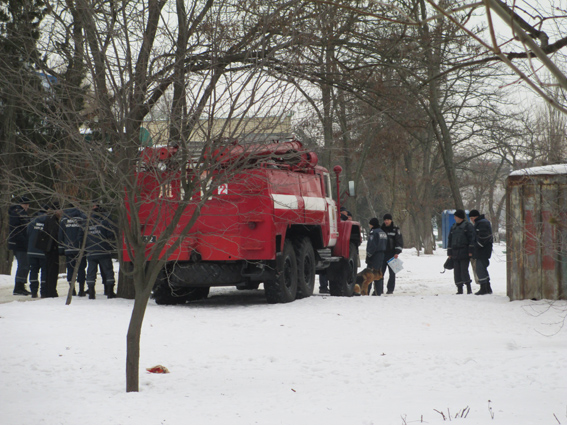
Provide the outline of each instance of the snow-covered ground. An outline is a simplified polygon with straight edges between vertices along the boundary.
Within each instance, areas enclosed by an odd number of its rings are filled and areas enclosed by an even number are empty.
[[[262,291],[237,291],[231,288],[212,289],[210,299],[187,306],[158,306],[150,300],[143,328],[139,393],[125,393],[125,339],[133,301],[121,299],[106,300],[99,283],[97,300],[75,297],[71,305],[65,307],[65,279],[60,275],[59,298],[20,302],[24,297],[12,297],[13,277],[0,275],[1,299],[10,301],[0,305],[0,425],[64,424],[68,425],[283,424],[437,424],[446,423],[516,425],[567,424],[567,302],[509,301],[506,295],[504,245],[497,247],[491,266],[493,296],[456,295],[451,272],[441,274],[446,251],[439,249],[434,256],[417,256],[415,250],[405,250],[401,257],[405,268],[399,275],[394,296],[339,298],[317,295],[285,305],[267,305]],[[149,374],[144,368],[159,365],[168,367],[170,374]]]

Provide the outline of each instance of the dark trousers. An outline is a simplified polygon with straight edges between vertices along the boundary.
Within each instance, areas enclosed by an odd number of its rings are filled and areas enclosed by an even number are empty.
[[[86,281],[86,272],[87,262],[86,255],[83,255],[81,261],[78,265],[77,275],[76,280],[79,284],[80,288],[84,288],[84,285]],[[67,278],[67,282],[71,283],[73,274],[77,265],[79,254],[66,256]]]
[[[490,263],[489,259],[487,258],[479,258],[477,259],[476,260],[476,273],[478,277],[478,283],[480,284],[484,284],[489,282],[489,278],[488,267]]]
[[[454,280],[456,285],[462,285],[471,282],[469,271],[469,266],[470,258],[464,259],[453,259],[454,265]]]
[[[322,288],[328,288],[328,279],[325,271],[319,275],[319,287]]]
[[[97,268],[100,267],[101,278],[102,278],[104,285],[114,286],[115,283],[113,266],[111,257],[98,257],[92,258],[90,257],[86,259],[88,263],[87,270],[86,283],[89,288],[94,287],[96,282]]]
[[[45,254],[46,258],[46,281],[47,293],[43,296],[52,297],[58,297],[57,288],[57,283],[59,271],[59,254],[57,249],[53,249]]]
[[[376,295],[380,296],[383,294],[384,284],[384,279],[380,279],[382,280],[377,280],[373,281],[375,287],[375,291],[374,289]],[[372,283],[370,283],[368,292],[371,293],[371,291]]]
[[[30,283],[30,290],[33,294],[37,294],[39,289],[42,296],[47,296],[46,278],[46,261],[45,257],[41,257],[29,256],[30,271],[29,275]]]
[[[388,264],[388,260],[389,260],[394,257],[394,254],[389,255],[387,253],[384,258],[383,264],[382,267],[382,272],[385,278],[385,272],[387,268],[389,272],[389,276],[387,284],[387,291],[389,292],[393,292],[395,288],[395,274]]]
[[[14,251],[14,255],[17,261],[17,269],[15,279],[15,283],[26,284],[28,280],[29,270],[29,261],[28,256],[26,251]]]

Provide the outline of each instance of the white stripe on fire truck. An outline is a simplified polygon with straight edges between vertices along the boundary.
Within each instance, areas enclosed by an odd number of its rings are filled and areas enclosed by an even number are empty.
[[[298,209],[299,205],[298,200],[296,195],[292,195],[272,194],[272,198],[274,202],[274,209]],[[316,197],[303,197],[305,210],[310,211],[326,211],[326,203],[325,199]]]
[[[324,198],[316,197],[310,197],[304,196],[305,209],[311,211],[325,211],[326,209],[326,202]]]
[[[274,202],[274,209],[298,209],[298,201],[295,195],[272,194],[271,196]]]

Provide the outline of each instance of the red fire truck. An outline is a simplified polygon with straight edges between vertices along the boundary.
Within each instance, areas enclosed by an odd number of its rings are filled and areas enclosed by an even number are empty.
[[[330,172],[317,164],[317,155],[305,149],[300,141],[290,141],[256,145],[229,144],[192,159],[173,148],[145,148],[137,177],[142,189],[141,204],[137,206],[138,216],[149,248],[175,219],[175,229],[168,243],[169,250],[165,264],[154,286],[153,297],[158,304],[178,304],[207,297],[211,286],[235,286],[239,289],[257,289],[262,282],[268,303],[283,303],[313,295],[316,273],[327,272],[330,294],[336,296],[352,296],[358,264],[358,247],[361,242],[360,223],[353,221],[341,221],[339,212],[340,206],[332,197]],[[180,169],[191,182],[197,177],[207,181],[190,196],[191,202],[180,202],[185,196]],[[338,194],[340,165],[334,168]],[[124,248],[124,261],[130,261],[128,250]],[[178,166],[182,157],[184,166]],[[175,215],[183,208],[182,215]]]

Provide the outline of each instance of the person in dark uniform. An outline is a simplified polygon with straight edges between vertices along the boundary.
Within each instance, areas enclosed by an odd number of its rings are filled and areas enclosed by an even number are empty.
[[[44,299],[47,295],[47,287],[46,283],[47,267],[45,252],[38,247],[38,237],[44,230],[45,222],[47,218],[47,206],[43,206],[34,216],[28,226],[28,258],[30,266],[30,272],[29,274],[31,294],[32,298],[38,298],[38,290]]]
[[[77,272],[76,280],[79,284],[79,289],[78,296],[82,297],[86,296],[85,286],[86,280],[87,254],[84,248],[80,263],[79,259],[83,245],[87,217],[82,211],[77,208],[71,208],[64,210],[60,228],[60,248],[63,252],[66,258],[67,280],[71,287],[72,282],[72,278],[76,268]],[[73,286],[73,295],[76,295],[76,291]]]
[[[369,222],[370,230],[367,243],[366,254],[366,263],[368,267],[378,270],[380,270],[382,266],[387,245],[387,240],[388,238],[386,234],[380,227],[379,220],[376,218],[372,218]],[[374,295],[381,296],[383,292],[383,279],[374,282],[375,288]]]
[[[15,283],[13,295],[31,295],[26,287],[29,273],[29,264],[27,252],[28,250],[28,240],[27,229],[30,219],[28,212],[30,202],[27,197],[22,196],[17,199],[17,205],[12,205],[9,209],[9,228],[8,249],[12,250],[17,261],[17,269],[15,279]]]
[[[485,218],[485,216],[480,214],[478,210],[471,210],[469,216],[474,226],[475,234],[475,247],[473,257],[476,261],[476,274],[478,278],[478,283],[480,286],[480,290],[474,294],[479,295],[492,294],[492,289],[490,285],[490,277],[488,272],[489,260],[491,256],[493,248],[493,238],[492,229],[490,221]]]
[[[469,263],[474,251],[475,241],[475,233],[473,225],[466,219],[465,211],[459,209],[454,212],[455,222],[451,228],[448,237],[448,246],[447,255],[453,260],[454,268],[454,280],[458,290],[457,294],[463,294],[463,286],[466,286],[468,295],[472,293],[470,276],[469,271]]]
[[[112,257],[115,250],[114,245],[116,231],[107,214],[100,207],[98,203],[93,204],[93,211],[88,224],[87,247],[87,272],[86,281],[88,288],[89,299],[95,299],[95,286],[97,273],[97,269],[100,265],[101,276],[105,285],[105,292],[108,298],[116,298],[114,290],[115,282]]]
[[[46,286],[47,288],[45,296],[41,295],[42,298],[53,298],[58,297],[57,286],[59,271],[59,227],[60,219],[62,215],[62,211],[59,206],[58,202],[53,202],[50,206],[47,212],[47,217],[44,226],[44,231],[50,236],[50,242],[45,250],[46,262]]]
[[[403,238],[400,230],[393,222],[392,215],[388,213],[383,216],[383,223],[381,227],[388,237],[388,243],[384,258],[384,261],[382,267],[382,271],[384,275],[387,268],[389,271],[389,277],[387,285],[387,294],[393,294],[395,287],[395,274],[388,264],[388,261],[399,256],[403,249]]]

